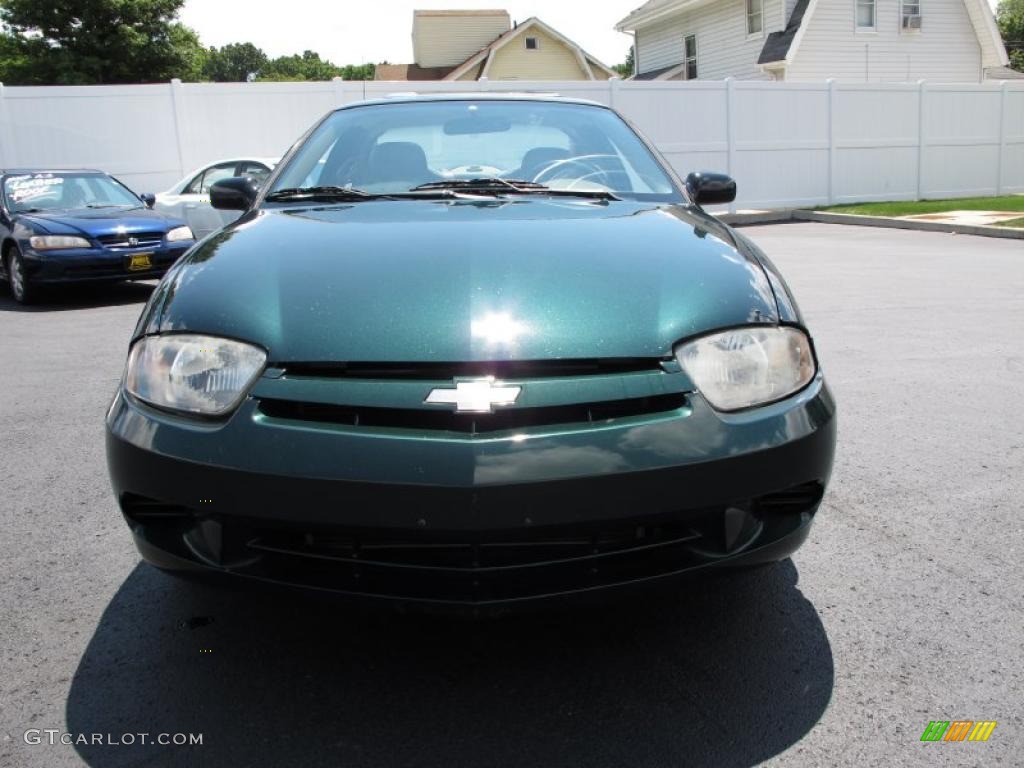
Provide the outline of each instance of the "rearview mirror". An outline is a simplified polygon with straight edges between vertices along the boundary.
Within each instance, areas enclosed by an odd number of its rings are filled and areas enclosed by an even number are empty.
[[[711,172],[693,172],[686,177],[686,188],[694,202],[700,205],[729,204],[735,200],[737,191],[736,183],[729,175]]]
[[[155,194],[151,193],[145,193],[140,195],[140,198],[148,208],[152,208],[155,204],[156,200]]]
[[[210,187],[210,201],[213,208],[221,210],[234,210],[245,211],[250,207],[257,197],[259,190],[259,186],[251,176],[227,178],[216,182]]]

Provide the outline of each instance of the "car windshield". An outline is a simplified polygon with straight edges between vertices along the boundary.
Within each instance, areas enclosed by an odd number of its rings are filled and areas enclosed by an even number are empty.
[[[276,181],[270,193],[314,187],[351,188],[375,194],[397,194],[428,185],[427,189],[442,187],[448,181],[468,195],[474,187],[502,195],[516,192],[504,180],[528,182],[562,192],[607,193],[623,198],[677,202],[682,198],[663,169],[633,130],[611,110],[596,106],[540,101],[454,100],[371,105],[340,110],[327,118],[300,147]]]
[[[107,176],[95,173],[29,173],[5,177],[3,185],[4,196],[14,212],[67,210],[86,208],[131,207],[141,206],[140,201],[132,193],[119,183]]]

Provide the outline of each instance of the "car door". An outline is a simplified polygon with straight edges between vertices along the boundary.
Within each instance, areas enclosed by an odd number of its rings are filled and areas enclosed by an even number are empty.
[[[223,227],[227,222],[221,213],[234,213],[215,210],[210,203],[209,190],[214,182],[235,176],[240,163],[233,161],[212,165],[197,173],[181,192],[176,203],[180,205],[181,215],[191,228],[197,239],[201,238]],[[233,215],[228,220],[233,220]]]

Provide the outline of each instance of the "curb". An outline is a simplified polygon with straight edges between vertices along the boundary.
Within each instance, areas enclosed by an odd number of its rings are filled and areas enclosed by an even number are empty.
[[[920,221],[883,217],[801,210],[792,210],[791,215],[793,220],[861,226],[867,226],[972,235],[1013,239],[1024,239],[1024,228],[1017,228],[960,224],[944,222]]]
[[[902,229],[907,230],[939,232],[953,234],[961,234],[1009,239],[1024,239],[1024,228],[1017,228],[959,224],[942,222],[920,221],[883,217],[833,213],[809,210],[794,209],[751,213],[725,213],[717,215],[718,219],[731,226],[743,226],[792,222],[799,221],[847,225]]]
[[[772,211],[762,211],[747,213],[729,213],[713,214],[717,219],[731,226],[741,226],[782,223],[793,221],[795,211],[785,209]]]

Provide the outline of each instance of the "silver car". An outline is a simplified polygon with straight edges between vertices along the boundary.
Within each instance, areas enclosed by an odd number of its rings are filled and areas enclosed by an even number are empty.
[[[163,214],[185,220],[198,240],[235,220],[240,213],[233,211],[216,210],[210,205],[209,189],[213,183],[231,177],[249,176],[261,183],[268,177],[281,158],[247,157],[219,161],[196,169],[180,180],[167,191],[156,194],[152,207]]]

